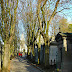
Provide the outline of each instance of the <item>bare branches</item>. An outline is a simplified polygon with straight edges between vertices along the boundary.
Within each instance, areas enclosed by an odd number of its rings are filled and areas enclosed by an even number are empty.
[[[42,7],[41,8],[43,11],[43,8],[46,4],[47,0],[44,1],[46,2],[44,2]]]
[[[66,9],[71,9],[69,8],[64,8],[59,11],[54,14],[56,14],[60,12],[61,12]]]
[[[55,15],[55,13],[57,9],[58,5],[60,1],[61,0],[57,0],[54,10],[49,20],[49,25],[51,21]]]
[[[43,25],[44,25],[44,33],[45,31],[46,26],[45,17],[45,13],[43,9],[43,8],[46,4],[47,0],[43,3],[43,7],[42,5],[41,9],[43,17],[42,24]],[[43,27],[43,26],[42,26],[42,27]]]

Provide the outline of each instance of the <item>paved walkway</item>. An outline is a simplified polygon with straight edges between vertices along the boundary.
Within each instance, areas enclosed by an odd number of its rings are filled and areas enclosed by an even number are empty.
[[[24,58],[16,57],[18,58],[16,58],[11,61],[11,66],[10,64],[11,70],[10,72],[42,72],[40,70],[33,66],[29,64],[27,60]]]

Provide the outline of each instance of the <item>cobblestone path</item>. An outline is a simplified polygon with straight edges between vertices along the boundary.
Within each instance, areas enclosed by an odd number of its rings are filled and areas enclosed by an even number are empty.
[[[40,70],[33,66],[28,63],[26,59],[18,57],[16,58],[11,61],[11,66],[10,64],[11,70],[10,72],[42,72]]]

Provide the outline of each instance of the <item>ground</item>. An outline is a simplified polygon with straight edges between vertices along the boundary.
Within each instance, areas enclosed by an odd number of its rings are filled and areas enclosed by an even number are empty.
[[[11,61],[10,68],[10,72],[43,72],[41,71],[37,68],[31,65],[27,60],[28,59],[17,57],[15,58]]]

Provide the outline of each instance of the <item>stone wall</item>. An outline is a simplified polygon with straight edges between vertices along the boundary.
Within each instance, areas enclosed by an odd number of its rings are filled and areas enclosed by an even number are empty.
[[[52,65],[56,64],[56,60],[57,56],[56,57],[58,50],[57,46],[52,45],[50,46],[49,57],[49,64]]]
[[[61,65],[61,69],[62,71],[60,72],[72,72],[72,34],[68,33],[58,33],[56,37],[56,39],[58,46],[58,53],[57,57],[58,55],[57,62],[57,67],[60,68],[59,66]]]
[[[62,72],[72,72],[72,44],[68,39],[67,42],[67,51],[63,51],[63,55],[62,68]]]

